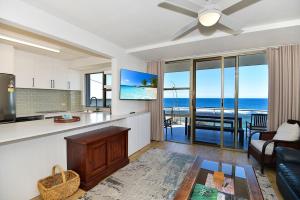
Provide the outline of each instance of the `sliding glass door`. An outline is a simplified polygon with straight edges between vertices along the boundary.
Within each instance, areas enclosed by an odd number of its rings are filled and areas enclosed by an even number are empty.
[[[194,99],[195,105],[193,121],[194,121],[193,142],[198,142],[212,144],[217,145],[221,145],[220,143],[222,135],[221,132],[221,114],[222,100],[221,93],[222,87],[221,83],[222,71],[222,60],[220,56],[215,58],[195,60],[194,62],[195,84],[195,94]]]
[[[264,53],[260,53],[256,54],[251,54],[238,56],[239,63],[238,68],[238,108],[238,117],[243,121],[242,128],[245,134],[245,139],[239,142],[237,148],[247,150],[248,148],[248,142],[247,138],[251,132],[258,131],[262,131],[267,129],[268,103],[268,67]],[[257,133],[254,137],[258,137]]]
[[[222,146],[226,148],[234,148],[243,135],[239,135],[244,133],[240,131],[239,127],[241,127],[241,119],[238,118],[237,111],[237,104],[238,106],[237,96],[238,96],[236,88],[238,87],[237,83],[238,77],[238,70],[236,57],[224,57],[223,80],[223,85],[222,83],[223,90],[223,105],[222,109],[223,123],[223,136]]]
[[[205,143],[219,146],[223,148],[243,149],[247,150],[247,138],[250,133],[256,130],[262,130],[266,129],[267,116],[268,76],[268,66],[266,65],[264,52],[258,54],[224,57],[218,57],[202,59],[197,59],[193,61],[193,68],[191,74],[191,87],[190,98],[192,99],[191,104],[191,140],[194,143]],[[258,119],[259,124],[255,124]]]
[[[182,60],[184,61],[169,62],[165,63],[164,70],[164,126],[164,137],[166,141],[169,141],[181,143],[190,143],[190,134],[188,134],[189,127],[188,126],[190,102],[189,96],[190,88],[190,72],[191,60]]]

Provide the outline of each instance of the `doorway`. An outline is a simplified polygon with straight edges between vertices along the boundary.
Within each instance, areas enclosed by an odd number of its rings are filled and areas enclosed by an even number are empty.
[[[192,143],[203,143],[218,146],[222,148],[239,149],[246,150],[248,145],[248,135],[255,130],[249,130],[249,125],[256,114],[261,114],[267,116],[268,76],[268,69],[264,53],[258,53],[254,54],[242,55],[224,57],[224,56],[210,58],[198,59],[193,60],[193,66],[191,70],[191,88],[190,97],[191,101],[190,112],[190,123],[189,127]]]

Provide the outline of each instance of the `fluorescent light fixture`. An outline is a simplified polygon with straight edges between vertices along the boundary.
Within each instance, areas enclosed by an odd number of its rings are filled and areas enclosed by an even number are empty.
[[[30,46],[33,47],[39,48],[45,50],[51,51],[57,53],[61,52],[59,51],[61,50],[51,48],[36,44],[30,43],[32,42],[28,42],[18,39],[14,38],[4,35],[0,34],[0,39],[1,39],[17,43]]]
[[[202,13],[199,14],[199,18],[198,18],[200,23],[204,26],[208,27],[212,26],[218,22],[221,16],[220,12],[218,10],[214,10],[214,9],[212,10],[207,10]]]

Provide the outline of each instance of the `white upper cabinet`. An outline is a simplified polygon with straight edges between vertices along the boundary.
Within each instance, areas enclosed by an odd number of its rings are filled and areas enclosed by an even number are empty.
[[[80,90],[80,75],[79,71],[72,70],[68,69],[67,62],[60,60],[44,56],[22,51],[16,50],[15,57],[15,66],[16,82],[16,86],[20,88],[29,88],[46,89],[69,90]]]
[[[37,56],[39,57],[35,58],[35,63],[36,67],[34,68],[35,72],[34,71],[33,77],[35,81],[35,85],[34,88],[45,89],[52,89],[52,81],[51,81],[53,77],[52,72],[52,64],[48,60],[44,60],[43,57]]]
[[[36,80],[34,80],[36,69],[35,71],[36,66],[35,61],[34,59],[27,59],[27,53],[20,51],[15,51],[15,67],[16,83],[16,87],[21,88],[34,88],[36,84]]]
[[[57,60],[53,60],[53,62],[51,62],[51,71],[50,75],[52,82],[52,89],[66,90],[68,89],[67,84],[68,80],[66,63],[62,61]]]
[[[80,72],[76,70],[68,69],[68,79],[67,88],[70,90],[79,90],[81,89],[80,86],[81,88],[80,79],[81,81],[80,76]]]
[[[14,74],[14,55],[15,51],[13,46],[2,44],[0,44],[0,73]]]

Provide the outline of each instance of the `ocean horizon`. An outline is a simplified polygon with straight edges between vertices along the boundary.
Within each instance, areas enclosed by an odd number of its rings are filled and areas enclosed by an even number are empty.
[[[268,99],[266,98],[239,98],[239,103],[238,105],[239,109],[260,110],[268,110]],[[196,107],[199,108],[217,108],[221,107],[221,102],[220,98],[196,98]],[[164,98],[163,103],[164,103],[164,107],[189,107],[189,98]],[[234,98],[225,98],[224,101],[224,107],[226,108],[233,109],[234,107]]]

